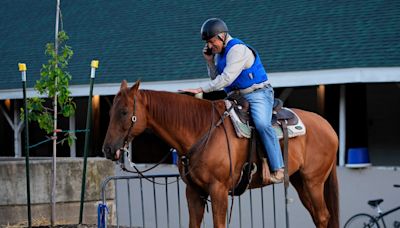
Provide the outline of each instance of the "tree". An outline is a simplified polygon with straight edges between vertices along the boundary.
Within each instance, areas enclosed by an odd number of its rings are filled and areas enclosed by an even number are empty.
[[[41,129],[45,130],[47,134],[52,133],[53,147],[52,174],[51,217],[51,225],[55,225],[56,215],[55,205],[56,203],[56,161],[57,127],[57,119],[58,114],[62,114],[65,118],[75,114],[76,104],[73,102],[69,88],[69,82],[72,78],[70,74],[66,71],[69,61],[73,54],[72,48],[68,46],[64,43],[68,40],[67,34],[63,31],[58,32],[58,26],[56,32],[56,39],[55,43],[47,43],[46,46],[45,54],[50,57],[47,63],[42,65],[41,76],[34,88],[40,96],[28,99],[27,104],[27,108],[30,112],[28,116],[28,121],[36,121]],[[75,139],[75,135],[68,132],[66,137],[61,142],[67,139],[70,146]],[[46,98],[52,99],[53,103],[52,107],[45,107]],[[57,6],[59,10],[59,1]],[[59,47],[61,47],[59,52]]]
[[[73,101],[69,87],[69,82],[71,79],[71,75],[66,71],[69,61],[73,54],[71,47],[65,44],[68,39],[67,34],[62,30],[58,35],[58,43],[61,48],[60,53],[56,53],[54,43],[47,43],[46,46],[45,54],[50,57],[47,63],[42,65],[41,74],[40,79],[36,81],[34,88],[35,90],[40,96],[28,99],[28,109],[30,112],[28,117],[29,121],[34,121],[38,123],[40,128],[44,130],[48,134],[53,133],[54,120],[52,116],[54,112],[54,108],[45,106],[46,98],[49,98],[53,100],[57,96],[57,104],[60,108],[57,114],[61,114],[67,118],[75,114],[76,105]],[[68,139],[68,143],[71,145],[75,137],[68,133],[67,132],[67,137],[63,140]]]

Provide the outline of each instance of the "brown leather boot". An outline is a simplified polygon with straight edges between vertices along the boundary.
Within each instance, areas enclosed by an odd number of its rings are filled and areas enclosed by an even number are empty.
[[[278,183],[282,183],[284,179],[284,169],[278,169],[278,170],[272,173],[270,179],[271,182],[276,184]]]
[[[263,158],[262,161],[262,171],[261,175],[262,179],[262,184],[265,185],[269,184],[271,180],[270,179],[270,173],[268,164],[266,158]]]

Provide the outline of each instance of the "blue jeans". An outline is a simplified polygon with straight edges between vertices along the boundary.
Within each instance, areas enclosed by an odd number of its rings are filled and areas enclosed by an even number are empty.
[[[258,132],[264,147],[269,162],[270,170],[275,171],[284,167],[283,159],[279,142],[274,129],[271,124],[273,103],[274,103],[274,92],[271,86],[243,95],[250,104],[250,113],[257,131]]]

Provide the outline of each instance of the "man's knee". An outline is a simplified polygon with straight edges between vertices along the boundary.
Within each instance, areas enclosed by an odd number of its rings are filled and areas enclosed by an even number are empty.
[[[272,127],[273,126],[269,123],[263,122],[257,124],[256,122],[255,125],[256,129],[260,131],[271,131]]]

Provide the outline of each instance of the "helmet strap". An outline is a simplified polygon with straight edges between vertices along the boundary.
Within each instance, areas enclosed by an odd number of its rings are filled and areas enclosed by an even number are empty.
[[[222,38],[219,33],[217,36],[221,41],[222,41],[224,46],[225,46],[227,37],[227,33],[225,31],[224,35],[225,33],[225,36],[223,40]]]
[[[223,47],[221,53],[223,53],[225,49],[226,41],[227,37],[227,33],[225,31],[225,36],[223,40],[219,33],[218,36],[217,34],[218,39],[222,41],[223,43]]]

